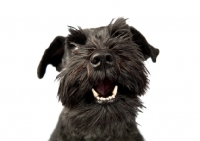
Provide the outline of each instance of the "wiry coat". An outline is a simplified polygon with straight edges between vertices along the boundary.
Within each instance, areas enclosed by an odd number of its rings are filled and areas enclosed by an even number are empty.
[[[38,77],[42,78],[45,72],[46,67],[49,63],[56,67],[58,71],[62,72],[56,77],[60,82],[58,93],[58,96],[64,106],[65,106],[61,114],[56,128],[51,136],[50,141],[143,141],[143,138],[139,132],[135,119],[139,110],[144,106],[138,97],[144,94],[148,86],[148,80],[147,76],[148,72],[144,65],[144,61],[150,56],[155,63],[159,50],[151,46],[140,32],[127,24],[125,19],[119,18],[113,23],[112,21],[108,26],[88,29],[77,29],[70,27],[70,34],[66,37],[59,36],[54,39],[50,46],[45,52],[38,68]],[[103,97],[108,97],[115,85],[119,87],[115,98],[111,100],[98,100],[93,96],[92,89],[95,89]]]

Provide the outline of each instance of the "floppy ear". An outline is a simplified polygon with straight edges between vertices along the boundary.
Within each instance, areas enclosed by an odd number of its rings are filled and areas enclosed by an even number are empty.
[[[49,47],[49,48],[46,49],[40,62],[38,67],[37,72],[38,78],[42,78],[44,76],[46,69],[46,68],[48,64],[52,64],[52,65],[57,68],[56,69],[57,71],[61,71],[62,67],[61,66],[62,61],[62,57],[64,53],[64,46],[65,40],[66,38],[61,36],[57,36],[52,42]]]
[[[135,27],[130,26],[130,30],[133,36],[132,35],[132,40],[138,45],[139,45],[140,48],[143,54],[145,59],[147,60],[150,56],[152,60],[154,62],[156,62],[156,57],[157,57],[159,53],[159,49],[154,48],[153,46],[149,44],[145,38],[139,31],[134,28]]]

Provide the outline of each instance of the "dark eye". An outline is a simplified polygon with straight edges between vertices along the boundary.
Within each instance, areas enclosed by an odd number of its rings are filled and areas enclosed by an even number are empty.
[[[72,51],[74,55],[75,53],[75,56],[78,52],[78,47],[75,47]]]

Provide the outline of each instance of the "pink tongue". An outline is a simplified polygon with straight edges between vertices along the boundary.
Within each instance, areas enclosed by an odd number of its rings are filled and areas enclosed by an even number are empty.
[[[101,82],[96,86],[96,90],[100,95],[105,96],[108,94],[109,94],[110,91],[111,93],[114,87],[114,84],[109,80],[105,79],[107,80],[105,80]]]

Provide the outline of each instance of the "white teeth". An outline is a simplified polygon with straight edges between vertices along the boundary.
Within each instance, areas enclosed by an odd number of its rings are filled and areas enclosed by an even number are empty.
[[[95,98],[99,97],[98,96],[98,93],[92,88],[92,91]]]
[[[100,100],[104,101],[105,99],[106,98],[100,97]]]
[[[117,95],[118,86],[116,85],[113,90],[112,93],[112,95],[108,97],[104,98],[105,97],[99,97],[99,95],[92,87],[92,92],[95,98],[100,101],[107,101],[113,99],[115,99],[116,93]]]
[[[112,93],[115,97],[116,96],[118,88],[118,86],[116,85],[113,90]]]

